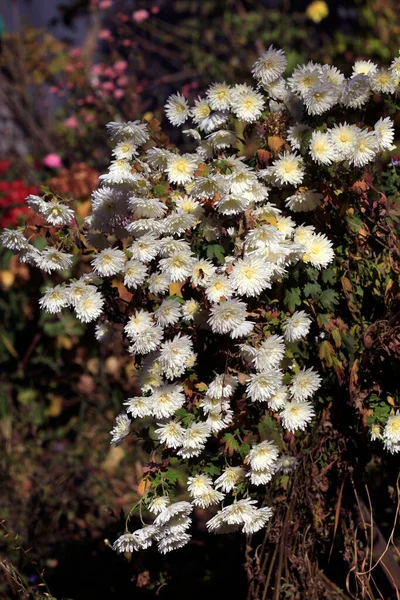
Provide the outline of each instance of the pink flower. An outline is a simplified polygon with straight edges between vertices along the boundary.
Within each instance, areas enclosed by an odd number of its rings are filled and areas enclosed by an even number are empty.
[[[115,62],[114,67],[115,71],[116,71],[119,73],[123,72],[126,69],[127,65],[127,61],[121,60]]]
[[[85,116],[85,121],[88,123],[93,122],[95,118],[96,117],[92,114],[89,114]]]
[[[93,75],[98,76],[102,74],[103,70],[103,66],[100,64],[96,64],[95,66],[94,64],[91,70],[92,70]]]
[[[71,129],[75,129],[78,128],[79,124],[79,123],[76,117],[74,116],[70,116],[64,121],[64,125],[69,128]]]
[[[156,14],[160,12],[160,7],[156,6],[153,6],[151,9],[151,13]]]
[[[122,98],[125,94],[125,91],[122,89],[116,89],[114,92],[114,98],[118,99]]]
[[[76,57],[80,56],[81,52],[81,49],[79,48],[72,48],[69,52],[69,56],[72,57]]]
[[[123,87],[127,86],[129,82],[129,78],[126,76],[122,76],[118,78],[116,82],[119,85],[117,86]]]
[[[111,34],[110,30],[106,29],[101,29],[99,33],[99,38],[105,40],[110,39],[111,35]]]
[[[101,0],[99,4],[99,8],[102,9],[106,9],[111,7],[112,5],[112,0]]]
[[[132,15],[133,20],[137,23],[140,23],[144,21],[149,18],[150,14],[146,9],[139,9],[141,10],[134,11]]]
[[[48,167],[51,168],[55,169],[61,167],[62,165],[61,159],[58,155],[54,153],[49,153],[51,154],[46,155],[43,160],[43,164]]]

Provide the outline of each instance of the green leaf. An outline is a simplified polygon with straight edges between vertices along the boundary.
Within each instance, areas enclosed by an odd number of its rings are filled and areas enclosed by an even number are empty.
[[[334,284],[336,280],[336,271],[333,267],[325,269],[322,272],[321,278],[324,283],[327,283]]]
[[[311,297],[314,301],[318,301],[321,293],[322,289],[319,283],[315,282],[313,283],[307,283],[304,287],[304,295],[307,297]]]
[[[222,245],[217,244],[213,244],[215,245],[209,245],[206,250],[207,258],[211,260],[215,257],[218,260],[223,264],[225,263],[225,255],[224,257],[225,251]]]
[[[288,307],[290,311],[294,311],[296,307],[301,305],[300,288],[293,288],[290,290],[286,290],[284,301],[284,302]]]
[[[234,451],[238,450],[239,446],[239,444],[235,438],[233,434],[227,433],[224,436],[223,441],[225,442],[226,448],[229,452],[229,454],[233,454]]]
[[[335,305],[339,304],[338,303],[338,294],[332,289],[326,289],[328,290],[323,290],[321,294],[319,299],[319,303],[325,308],[328,310],[334,310]]]

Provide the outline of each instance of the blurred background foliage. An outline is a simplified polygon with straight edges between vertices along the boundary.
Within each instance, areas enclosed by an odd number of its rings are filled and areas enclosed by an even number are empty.
[[[297,63],[311,60],[332,63],[349,75],[353,61],[365,57],[386,65],[399,51],[400,23],[397,0],[308,1],[184,0],[133,1],[129,0],[64,0],[51,22],[34,29],[24,17],[29,3],[11,1],[14,21],[4,8],[0,60],[0,122],[4,133],[0,140],[0,227],[16,226],[27,219],[33,234],[41,221],[24,206],[24,198],[44,185],[69,198],[82,218],[90,212],[90,196],[110,156],[104,130],[107,121],[162,118],[166,96],[177,90],[193,100],[214,80],[251,81],[251,65],[271,43],[286,50],[290,71]],[[172,599],[216,593],[218,588],[235,598],[246,597],[245,540],[212,538],[204,534],[205,511],[199,511],[196,539],[184,554],[163,558],[150,551],[143,557],[134,557],[130,563],[110,551],[107,539],[113,540],[121,529],[122,515],[144,490],[141,486],[147,452],[133,442],[110,450],[108,433],[123,401],[134,389],[132,363],[121,342],[104,349],[94,342],[92,328],[80,324],[70,315],[43,315],[37,305],[46,280],[43,274],[27,268],[6,252],[0,256],[0,364],[0,434],[5,447],[0,457],[2,522],[0,561],[0,597],[5,598],[45,598],[46,594],[80,600],[158,596]],[[334,241],[338,256],[334,265],[305,286],[300,272],[294,289],[281,291],[290,310],[305,302],[315,317],[313,340],[305,351],[325,374],[326,416],[315,433],[293,446],[295,453],[312,456],[303,466],[304,479],[294,493],[286,478],[278,478],[274,494],[283,501],[270,551],[278,547],[280,534],[299,557],[310,556],[309,564],[299,564],[297,588],[289,579],[281,598],[348,598],[346,586],[356,594],[373,582],[346,580],[349,570],[361,569],[368,555],[369,535],[359,531],[359,515],[372,513],[384,539],[389,539],[396,517],[398,461],[369,440],[369,426],[384,421],[399,404],[399,249],[398,245],[400,157],[357,182],[343,182],[340,197],[326,196],[325,208],[315,217]],[[288,497],[305,496],[297,514],[298,532],[284,530]],[[246,549],[247,578],[254,581],[253,594],[260,593],[263,574],[254,554]],[[385,598],[395,598],[394,590],[383,569],[375,575]],[[69,33],[82,17],[86,25],[82,39],[72,44]],[[314,547],[303,547],[300,538],[308,522],[313,536]],[[181,141],[164,120],[163,126],[173,142]],[[315,483],[311,492],[303,487],[310,472]],[[336,535],[331,558],[326,551],[332,542],[332,530]],[[236,441],[230,438],[226,452],[234,452]],[[367,484],[374,511],[359,508],[369,506]],[[80,276],[80,264],[68,276]],[[52,34],[62,24],[64,34]],[[178,487],[182,473],[176,472]]]

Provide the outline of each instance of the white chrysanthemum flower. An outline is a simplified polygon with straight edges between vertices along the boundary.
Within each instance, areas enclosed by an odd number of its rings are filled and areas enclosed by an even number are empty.
[[[54,288],[46,288],[45,294],[40,298],[39,302],[39,306],[44,310],[49,313],[57,313],[61,311],[61,309],[67,307],[70,303],[69,293],[67,288],[57,284]]]
[[[306,139],[311,132],[311,127],[303,123],[297,123],[289,128],[288,131],[287,139],[291,146],[295,150],[300,150]]]
[[[173,299],[168,299],[163,301],[159,308],[153,313],[157,321],[158,325],[165,327],[172,325],[178,322],[181,316],[181,306],[179,302]]]
[[[130,316],[128,323],[125,325],[124,330],[127,335],[130,339],[134,339],[140,332],[151,327],[154,323],[151,314],[144,310],[140,310]]]
[[[137,219],[148,218],[162,218],[167,210],[166,205],[158,199],[154,198],[138,197],[135,196],[130,198],[128,203],[130,208],[133,212],[133,216]]]
[[[205,287],[209,283],[210,279],[214,274],[216,270],[216,267],[209,260],[205,259],[200,259],[194,263],[192,272],[191,277],[192,282],[197,288],[198,286]]]
[[[247,248],[247,253],[253,251],[257,255],[258,250],[274,246],[280,242],[283,238],[282,233],[275,226],[269,225],[262,225],[254,229],[249,231],[246,236],[245,241]]]
[[[355,145],[353,149],[353,152],[349,159],[350,163],[356,166],[361,167],[372,161],[375,157],[379,148],[379,139],[376,131],[359,130]]]
[[[211,432],[217,433],[225,429],[231,425],[233,421],[233,411],[229,409],[224,413],[220,409],[216,409],[209,412],[206,422],[210,427]]]
[[[305,337],[308,333],[310,328],[311,322],[311,318],[303,311],[295,311],[291,317],[287,318],[283,324],[284,336],[286,340],[290,342],[297,341]]]
[[[158,348],[161,343],[164,334],[163,329],[159,326],[150,326],[144,327],[134,336],[132,345],[128,349],[130,353],[135,354],[147,354],[154,351]]]
[[[92,290],[92,286],[88,286],[89,289],[75,302],[74,306],[78,319],[85,323],[91,322],[96,319],[101,315],[103,311],[104,299],[100,293]]]
[[[165,375],[168,379],[172,379],[181,376],[185,371],[187,367],[187,362],[193,352],[192,341],[188,336],[179,334],[171,340],[167,340],[161,345],[160,350],[159,360],[164,368]]]
[[[169,182],[177,184],[183,184],[187,183],[193,179],[199,160],[197,156],[189,154],[177,155],[173,154],[168,160],[166,170]]]
[[[370,78],[362,74],[358,74],[346,81],[343,86],[340,101],[345,107],[358,109],[367,103],[371,95]]]
[[[36,261],[40,269],[48,273],[55,271],[59,271],[69,269],[72,265],[72,254],[68,254],[60,251],[53,247],[49,247],[41,251],[37,256]]]
[[[225,373],[226,374],[220,374],[215,377],[209,385],[206,394],[208,397],[217,399],[230,398],[234,393],[238,385],[238,381],[236,377]]]
[[[232,339],[236,339],[246,337],[250,334],[253,329],[254,329],[255,323],[250,321],[245,321],[231,331],[229,335]]]
[[[210,310],[210,316],[208,322],[213,332],[223,334],[228,333],[241,325],[245,321],[246,313],[246,304],[237,300],[226,300],[226,301],[212,306]]]
[[[211,478],[204,474],[200,474],[196,476],[188,478],[188,484],[187,488],[190,494],[193,499],[193,503],[195,506],[199,506],[203,509],[221,502],[224,498],[224,494],[213,489]]]
[[[147,283],[149,291],[153,294],[158,295],[166,293],[169,290],[170,278],[163,273],[155,272],[148,278]]]
[[[216,479],[215,484],[215,489],[222,489],[223,493],[228,493],[232,491],[239,482],[244,479],[246,473],[244,469],[240,467],[227,467],[224,471],[221,476]]]
[[[371,441],[374,441],[383,439],[381,426],[377,423],[376,423],[372,425],[370,431],[370,437]]]
[[[55,226],[61,226],[70,224],[75,215],[74,211],[64,204],[56,200],[52,200],[51,202],[43,202],[40,208],[40,213],[44,217],[45,221]]]
[[[186,230],[190,229],[195,225],[196,221],[195,216],[186,212],[182,211],[175,211],[169,215],[164,219],[163,223],[166,233],[174,235],[178,235],[183,234]]]
[[[158,419],[168,418],[174,415],[175,411],[182,408],[185,402],[185,395],[182,386],[173,384],[164,384],[164,385],[154,390],[154,391],[151,397],[152,409],[153,415]]]
[[[281,215],[276,218],[276,226],[279,232],[283,234],[284,238],[291,238],[294,232],[296,225],[295,221],[290,217],[281,216]]]
[[[288,80],[288,84],[294,93],[303,96],[310,88],[318,83],[320,78],[321,74],[320,66],[311,62],[306,65],[300,65],[295,68],[292,75]]]
[[[322,66],[321,71],[323,75],[323,80],[326,80],[338,87],[342,86],[345,80],[345,76],[334,66],[326,64]]]
[[[128,407],[126,409],[127,413],[131,413],[133,418],[142,418],[147,417],[152,415],[152,400],[148,397],[134,397],[129,399],[123,404]]]
[[[215,83],[210,86],[206,93],[206,96],[209,102],[210,106],[213,110],[229,110],[231,103],[231,87],[224,82],[222,83]]]
[[[95,256],[91,263],[95,272],[100,276],[105,277],[109,277],[120,273],[124,270],[125,262],[125,256],[124,252],[116,248],[110,248],[103,250]]]
[[[162,511],[157,516],[154,521],[154,525],[157,527],[162,527],[167,525],[171,522],[178,517],[182,517],[187,518],[191,513],[193,509],[192,505],[188,502],[184,501],[180,501],[172,504],[168,506]]]
[[[169,257],[177,253],[187,253],[189,256],[191,253],[191,248],[189,244],[183,239],[175,239],[170,236],[168,236],[158,241],[159,246],[159,250],[160,256],[164,258]]]
[[[235,500],[231,505],[225,507],[206,523],[207,528],[211,531],[215,531],[217,533],[222,533],[231,531],[236,529],[229,529],[225,530],[224,525],[225,524],[229,526],[239,526],[251,522],[254,518],[257,511],[255,507],[257,501],[249,498],[245,498],[238,501]]]
[[[151,234],[144,234],[136,240],[133,243],[129,248],[129,250],[132,254],[132,258],[144,263],[151,262],[157,255],[159,250],[159,246],[160,242],[155,235]]]
[[[204,209],[202,205],[196,200],[190,196],[184,195],[185,196],[180,196],[174,200],[177,208],[179,212],[187,213],[193,215],[198,218],[204,213]]]
[[[102,321],[97,323],[95,327],[95,337],[99,342],[103,344],[107,344],[111,343],[114,339],[115,334],[113,326],[109,321]]]
[[[389,68],[392,73],[397,77],[400,77],[400,56],[398,56],[394,58]]]
[[[231,92],[231,109],[238,119],[247,122],[253,122],[259,117],[260,117],[264,108],[264,99],[262,95],[253,88],[245,84],[241,84],[234,87]]]
[[[319,164],[323,164],[328,165],[334,161],[336,156],[334,147],[331,141],[330,135],[327,133],[323,133],[319,131],[314,131],[312,134],[309,148],[312,159]]]
[[[263,507],[255,511],[253,516],[251,520],[245,522],[241,531],[246,534],[253,534],[263,528],[272,516],[273,512],[271,508],[267,507]]]
[[[352,72],[352,77],[356,76],[357,75],[372,75],[377,72],[378,68],[376,64],[371,62],[370,60],[367,61],[363,60],[358,60],[360,61],[356,61],[353,67]]]
[[[304,188],[300,188],[295,194],[290,196],[285,200],[285,204],[288,208],[294,212],[307,212],[311,211],[320,206],[323,198],[322,194],[318,193],[315,189],[308,190]]]
[[[253,65],[252,74],[257,79],[264,85],[266,85],[272,82],[282,75],[286,68],[287,62],[284,51],[276,49],[271,45],[267,51],[263,53]]]
[[[339,160],[346,160],[352,156],[356,145],[359,131],[358,127],[354,125],[348,125],[346,122],[342,124],[335,124],[333,128],[329,131],[332,144],[334,148],[336,155]]]
[[[334,252],[332,246],[332,242],[323,234],[319,233],[317,234],[313,234],[304,238],[303,243],[306,249],[306,252],[303,256],[303,262],[309,262],[314,266],[318,268],[325,267],[334,260]]]
[[[169,121],[175,126],[180,126],[186,121],[190,114],[190,109],[187,101],[183,95],[179,93],[175,94],[172,94],[168,99],[165,105],[165,113]]]
[[[21,231],[8,229],[3,229],[0,235],[0,243],[6,248],[13,251],[18,252],[24,249],[29,249],[29,242]]]
[[[37,213],[40,213],[46,203],[42,198],[36,195],[31,194],[26,198],[26,202],[29,207],[34,211]]]
[[[313,408],[310,402],[299,402],[293,401],[286,404],[280,415],[283,427],[294,433],[297,429],[304,430],[311,421],[315,413]]]
[[[394,94],[396,90],[396,83],[393,77],[391,72],[387,69],[382,68],[370,75],[370,79],[371,89],[375,92],[379,93],[379,92],[383,93]]]
[[[285,354],[285,345],[283,337],[275,334],[273,334],[263,341],[260,347],[257,351],[254,360],[254,364],[257,371],[265,371],[269,369],[273,369],[279,365]]]
[[[238,141],[237,135],[233,131],[223,130],[219,130],[212,133],[207,136],[207,141],[217,150],[223,150],[230,147],[237,147]]]
[[[288,390],[286,386],[281,386],[267,401],[268,407],[272,410],[276,411],[282,409],[285,405],[288,399]]]
[[[129,139],[125,139],[117,143],[116,147],[112,150],[112,154],[113,154],[117,160],[132,160],[133,156],[137,155],[137,148],[135,144]]]
[[[239,295],[250,297],[258,296],[266,289],[271,287],[271,279],[273,272],[270,264],[255,256],[248,256],[242,259],[240,258],[233,263],[233,267],[229,277],[230,284]]]
[[[375,124],[374,128],[378,141],[378,146],[380,151],[386,150],[390,150],[392,148],[395,134],[394,130],[394,126],[393,122],[390,117],[383,118],[382,116]]]
[[[275,100],[279,100],[286,103],[290,100],[293,96],[286,81],[281,76],[273,81],[263,86],[270,97]],[[271,110],[271,103],[270,108]]]
[[[120,413],[116,418],[116,422],[114,427],[110,433],[112,437],[110,444],[114,446],[119,446],[125,438],[130,432],[130,427],[131,421],[125,413]]]
[[[127,231],[135,237],[139,237],[148,234],[152,234],[156,236],[160,235],[162,233],[163,221],[159,219],[151,218],[144,218],[142,219],[138,219],[126,225],[125,228]]]
[[[180,448],[183,444],[185,431],[179,423],[175,421],[170,421],[163,424],[161,423],[157,423],[158,427],[155,431],[155,433],[160,441],[160,442],[165,444],[169,448]]]
[[[187,321],[194,321],[196,317],[200,314],[201,308],[199,302],[194,299],[191,299],[186,301],[184,305],[181,306],[182,314],[182,318]]]
[[[302,183],[304,176],[304,170],[302,158],[296,154],[285,152],[277,159],[273,163],[273,172],[277,180],[282,184],[300,185]]]
[[[133,259],[126,262],[124,273],[124,284],[126,287],[135,289],[139,286],[143,284],[147,276],[147,267],[140,262]]]
[[[191,458],[200,455],[204,449],[206,441],[210,437],[211,431],[208,423],[204,422],[195,422],[185,430],[182,448],[178,451],[178,455],[184,458]]]
[[[248,170],[242,168],[235,171],[229,176],[229,180],[230,192],[235,195],[245,193],[253,185],[257,182],[256,178],[254,173]]]
[[[396,414],[389,416],[388,420],[384,428],[383,432],[384,448],[393,454],[400,452],[400,411],[396,411]]]
[[[159,552],[162,554],[165,554],[172,551],[183,547],[188,544],[191,538],[191,535],[186,533],[178,533],[174,534],[168,535],[166,537],[162,538],[157,547]]]
[[[320,115],[329,110],[337,103],[339,94],[337,86],[326,82],[318,82],[307,90],[304,94],[304,99],[307,109],[308,114],[313,115]]]
[[[175,252],[172,256],[159,260],[159,266],[162,272],[170,278],[170,283],[183,281],[191,275],[193,265],[195,261],[195,258],[191,256],[186,252]]]
[[[312,396],[319,388],[321,384],[321,378],[313,368],[306,369],[305,366],[292,380],[292,384],[289,392],[296,402],[303,402]]]
[[[195,178],[197,179],[194,182],[193,187],[190,192],[193,197],[197,198],[212,199],[217,194],[221,196],[227,193],[229,188],[228,181],[221,178],[221,176],[215,176],[211,176]]]
[[[125,160],[116,160],[111,163],[108,169],[108,173],[101,175],[99,179],[103,182],[113,185],[133,183],[137,180],[137,175],[132,172],[132,167],[129,161]]]
[[[70,283],[67,288],[70,302],[74,307],[79,300],[80,300],[83,295],[89,291],[96,292],[97,288],[93,285],[88,284],[82,277],[78,280]]]
[[[282,384],[282,372],[277,369],[266,370],[255,374],[251,374],[249,380],[246,385],[246,392],[248,397],[253,401],[267,402],[278,390]]]
[[[234,195],[228,194],[223,196],[215,203],[215,207],[220,214],[228,216],[238,214],[242,212],[250,205],[250,201],[242,195]]]
[[[165,510],[170,503],[169,497],[165,496],[160,496],[155,498],[150,502],[149,507],[148,506],[149,511],[156,515],[160,514],[161,512]]]
[[[142,123],[138,120],[134,121],[122,122],[109,122],[106,126],[108,132],[112,138],[128,138],[131,142],[137,146],[140,146],[146,143],[151,137],[146,124]]]
[[[146,151],[146,156],[148,164],[154,169],[163,171],[166,169],[168,160],[174,154],[170,151],[162,148],[153,147]]]
[[[287,455],[283,455],[278,459],[277,468],[278,471],[282,471],[285,475],[287,475],[291,473],[295,470],[298,463],[298,459],[295,458]]]

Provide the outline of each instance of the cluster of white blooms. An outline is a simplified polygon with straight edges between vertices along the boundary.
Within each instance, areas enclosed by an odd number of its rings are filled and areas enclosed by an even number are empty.
[[[230,464],[214,482],[199,461],[214,440],[234,425],[236,401],[245,396],[250,409],[270,410],[278,425],[291,434],[306,429],[315,414],[312,398],[322,382],[316,371],[289,360],[288,345],[306,339],[313,319],[302,309],[286,316],[276,327],[267,327],[262,309],[274,296],[274,285],[286,282],[293,265],[308,265],[321,270],[335,258],[332,243],[324,233],[301,221],[302,214],[320,207],[324,198],[315,180],[315,169],[339,166],[361,167],[392,146],[394,135],[392,119],[383,117],[372,127],[344,122],[328,127],[319,117],[337,105],[346,108],[347,120],[352,121],[351,109],[363,108],[373,93],[391,94],[397,91],[400,75],[400,58],[386,72],[369,62],[357,62],[349,80],[334,67],[312,63],[297,67],[290,78],[282,78],[287,65],[284,53],[271,47],[253,66],[256,85],[216,83],[192,107],[180,93],[172,95],[165,104],[166,114],[172,125],[181,126],[190,120],[192,128],[184,130],[194,150],[182,153],[170,145],[155,143],[148,126],[140,122],[110,123],[108,129],[115,144],[112,161],[92,199],[92,214],[86,218],[84,232],[87,248],[92,250],[91,273],[46,290],[39,305],[52,314],[70,306],[82,322],[96,321],[95,338],[104,344],[113,340],[116,305],[115,296],[108,293],[116,281],[133,295],[127,311],[121,311],[130,352],[135,357],[140,395],[128,398],[111,434],[113,446],[121,443],[130,431],[131,419],[151,418],[162,451],[183,460],[195,458],[196,470],[189,476],[187,488],[192,501],[171,504],[166,494],[146,493],[150,511],[157,515],[153,524],[119,538],[113,546],[122,553],[148,547],[155,540],[163,553],[188,543],[191,506],[206,508],[224,502],[225,494],[234,493],[234,499],[206,523],[210,531],[254,533],[264,526],[272,514],[270,507],[256,508],[256,499],[237,499],[238,490],[267,484],[277,471],[296,468],[295,457],[280,456],[281,448],[267,439],[253,445],[241,464]],[[283,148],[264,166],[242,153],[243,143],[235,133],[239,128],[281,113],[287,124]],[[59,242],[40,251],[19,231],[4,230],[1,243],[20,255],[21,259],[48,272],[69,270],[73,259]],[[74,213],[60,201],[29,197],[29,204],[52,226],[66,227],[71,221]],[[384,433],[385,446],[394,453],[400,449],[397,414],[389,420]],[[208,372],[202,393],[187,396],[185,381],[199,370]],[[222,369],[207,352],[209,340],[226,350]],[[253,144],[264,145],[255,128]]]

